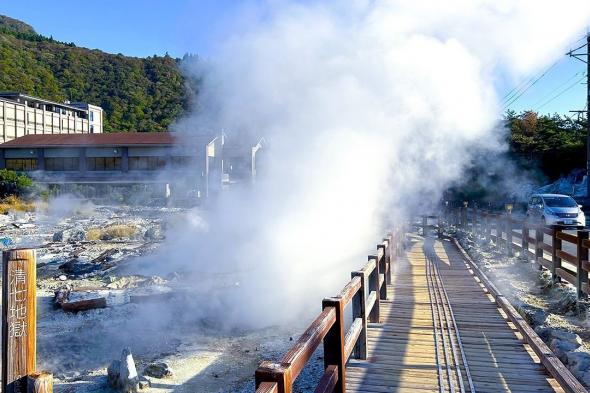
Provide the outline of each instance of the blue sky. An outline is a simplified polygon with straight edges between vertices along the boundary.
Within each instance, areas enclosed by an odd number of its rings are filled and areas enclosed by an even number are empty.
[[[107,52],[136,56],[162,55],[167,52],[174,57],[179,57],[188,52],[205,56],[213,50],[217,41],[235,27],[230,24],[233,14],[246,3],[255,6],[260,0],[112,0],[90,1],[5,0],[0,3],[0,13],[22,20],[31,25],[41,34],[66,42],[73,42],[79,46],[100,49]],[[582,109],[585,105],[585,84],[578,84],[549,103],[545,103],[581,78],[586,65],[578,60],[565,58],[510,107],[516,110],[532,109],[544,113],[566,113],[573,109]],[[496,88],[501,98],[515,86],[500,84]]]

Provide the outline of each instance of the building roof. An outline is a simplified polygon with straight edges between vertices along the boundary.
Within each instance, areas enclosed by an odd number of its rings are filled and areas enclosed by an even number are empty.
[[[190,142],[199,143],[206,143],[212,138],[208,137],[187,137],[186,141],[177,134],[168,132],[119,132],[115,133],[79,134],[48,134],[26,135],[4,143],[0,144],[0,148],[25,148],[48,147],[65,147],[86,146],[90,145],[95,146],[126,146],[173,145],[177,143],[190,144]]]
[[[0,98],[11,101],[15,102],[19,99],[47,104],[58,107],[65,108],[78,111],[84,110],[78,106],[76,106],[71,104],[61,103],[41,98],[32,96],[18,92],[0,92]]]

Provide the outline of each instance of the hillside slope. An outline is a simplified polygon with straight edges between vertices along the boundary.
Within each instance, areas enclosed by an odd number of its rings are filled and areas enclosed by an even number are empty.
[[[109,54],[102,51],[76,47],[73,43],[64,43],[37,34],[32,27],[18,20],[0,15],[0,91],[17,91],[57,101],[82,101],[100,105],[105,111],[105,131],[162,131],[167,129],[170,124],[186,107],[188,100],[188,93],[185,80],[178,67],[179,59],[173,59],[169,55],[140,58]]]

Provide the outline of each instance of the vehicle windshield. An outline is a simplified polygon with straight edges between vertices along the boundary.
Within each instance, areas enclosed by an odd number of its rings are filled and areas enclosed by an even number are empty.
[[[576,207],[578,206],[576,201],[572,198],[570,197],[565,196],[561,197],[543,197],[543,198],[545,202],[548,207]]]

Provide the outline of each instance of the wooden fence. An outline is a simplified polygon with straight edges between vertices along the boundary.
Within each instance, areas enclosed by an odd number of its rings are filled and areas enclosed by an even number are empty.
[[[588,256],[590,247],[589,230],[576,230],[574,234],[559,227],[549,227],[529,222],[524,217],[516,218],[511,213],[503,213],[491,212],[479,209],[462,208],[448,212],[443,216],[445,222],[469,230],[504,249],[508,255],[513,256],[515,251],[519,251],[522,258],[532,260],[551,272],[553,282],[564,280],[575,286],[579,298],[590,293],[590,287],[588,277],[590,270],[590,264]]]
[[[367,322],[380,322],[380,301],[387,299],[387,290],[386,283],[391,283],[391,264],[394,258],[400,254],[401,246],[404,233],[401,228],[389,234],[377,246],[377,254],[368,256],[368,261],[361,270],[351,272],[351,279],[344,287],[337,296],[324,299],[322,303],[323,310],[300,337],[291,349],[278,362],[264,361],[255,372],[256,393],[291,393],[294,382],[318,347],[323,343],[324,357],[324,372],[314,393],[324,393],[333,392],[344,393],[346,385],[346,363],[351,356],[357,359],[367,359]],[[349,328],[345,328],[345,308],[351,302],[352,322]]]

